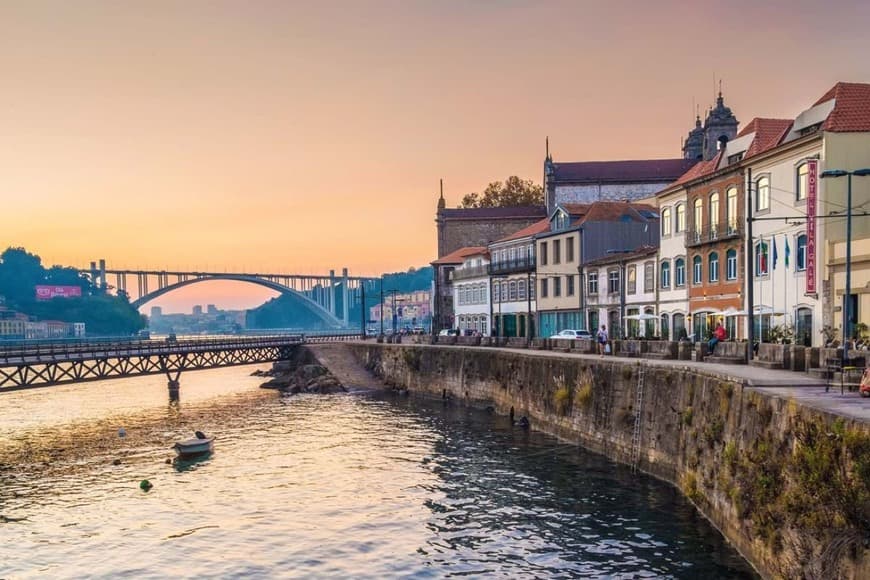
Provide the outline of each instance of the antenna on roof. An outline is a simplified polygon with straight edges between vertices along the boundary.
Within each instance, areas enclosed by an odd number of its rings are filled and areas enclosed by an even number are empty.
[[[549,158],[549,139],[547,135],[545,138],[545,148],[546,158]]]
[[[722,97],[722,80],[720,77],[719,82],[719,97]]]
[[[441,179],[439,179],[440,189],[440,196],[443,200],[443,178]]]

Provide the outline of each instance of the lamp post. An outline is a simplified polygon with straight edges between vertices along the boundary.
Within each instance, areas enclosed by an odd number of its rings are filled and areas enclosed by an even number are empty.
[[[380,280],[380,303],[379,307],[380,319],[380,334],[382,338],[384,334],[384,300],[383,279],[383,275],[381,275]]]
[[[843,342],[842,365],[843,367],[847,366],[849,345],[848,340],[849,326],[850,318],[849,305],[851,297],[851,231],[852,209],[852,194],[851,179],[853,175],[860,176],[870,176],[870,168],[865,168],[852,171],[838,170],[828,170],[821,172],[820,178],[826,178],[847,177],[847,191],[846,210],[847,214],[846,229],[845,285],[843,305]]]

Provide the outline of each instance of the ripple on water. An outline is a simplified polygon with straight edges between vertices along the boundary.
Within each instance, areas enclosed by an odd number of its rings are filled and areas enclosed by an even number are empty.
[[[449,576],[530,577],[752,577],[747,566],[672,488],[539,434],[514,431],[504,419],[426,400],[393,400],[371,396],[303,396],[288,398],[255,388],[260,380],[246,376],[251,369],[238,368],[185,375],[180,405],[167,405],[164,380],[154,377],[4,395],[0,422],[0,512],[23,520],[0,524],[0,577],[98,577],[163,578],[167,576],[253,577],[440,577]],[[215,453],[200,461],[167,466],[170,443],[197,428],[218,435]],[[138,481],[148,478],[155,486],[148,494],[138,490]],[[124,439],[116,436],[120,425],[128,432]],[[26,414],[17,421],[15,408]]]

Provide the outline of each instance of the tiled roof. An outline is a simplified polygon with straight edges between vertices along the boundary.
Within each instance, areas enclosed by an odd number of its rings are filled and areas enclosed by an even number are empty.
[[[562,203],[558,205],[563,208],[570,216],[582,216],[586,214],[589,210],[592,204],[586,203]]]
[[[680,185],[700,177],[713,173],[719,165],[723,152],[720,150],[714,158],[706,161],[700,161],[676,180],[673,185]]]
[[[461,248],[430,263],[433,265],[443,265],[462,264],[466,257],[479,254],[485,254],[487,251],[487,247],[477,246]]]
[[[754,155],[762,153],[778,145],[792,126],[793,121],[789,119],[754,118],[738,135],[738,137],[746,135],[751,133],[755,133],[753,140],[745,153],[744,158],[750,157]]]
[[[554,163],[554,182],[589,183],[614,182],[669,182],[674,180],[696,163],[696,160],[680,159],[631,160]]]
[[[623,202],[596,202],[591,205],[588,211],[578,223],[609,221],[621,221],[627,214],[634,221],[647,221],[651,216],[644,216],[639,212],[651,212],[653,215],[658,216],[658,209],[654,206],[643,204]]]
[[[822,130],[833,132],[859,132],[870,131],[870,84],[864,83],[853,83],[839,82],[817,101],[814,106],[821,104],[831,99],[835,99],[835,106],[822,126]]]
[[[494,243],[506,242],[526,237],[530,237],[547,230],[549,227],[549,220],[545,218],[510,235],[495,241]]]
[[[438,216],[455,220],[470,219],[504,219],[541,218],[546,217],[546,208],[543,206],[517,206],[515,207],[466,208],[446,208],[438,211]]]
[[[643,246],[630,251],[614,253],[598,259],[590,261],[584,264],[584,267],[589,266],[598,266],[630,261],[636,259],[646,257],[658,253],[658,248],[650,246]]]

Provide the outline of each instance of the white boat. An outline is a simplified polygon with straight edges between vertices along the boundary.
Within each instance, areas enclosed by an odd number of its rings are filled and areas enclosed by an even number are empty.
[[[212,452],[214,448],[214,437],[198,437],[177,442],[173,447],[179,457],[183,458],[190,457]]]

